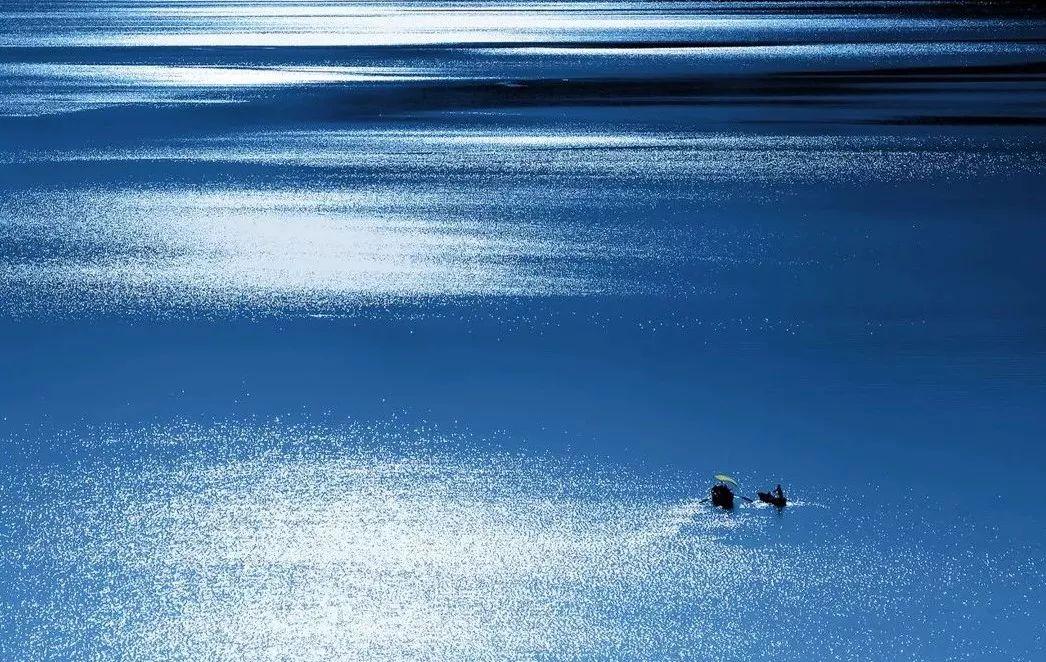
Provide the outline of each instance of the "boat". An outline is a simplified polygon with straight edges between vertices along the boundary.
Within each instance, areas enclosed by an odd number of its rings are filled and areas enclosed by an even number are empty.
[[[710,501],[713,506],[729,510],[733,509],[734,505],[734,494],[727,485],[721,483],[713,486],[710,491]]]
[[[757,496],[760,501],[774,506],[778,508],[784,508],[788,502],[779,484],[775,491],[769,492],[757,492]]]

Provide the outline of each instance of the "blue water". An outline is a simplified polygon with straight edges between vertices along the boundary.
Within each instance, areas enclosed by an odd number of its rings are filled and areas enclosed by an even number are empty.
[[[370,3],[180,0],[17,2],[0,9],[0,657],[4,659],[376,659],[1039,660],[1046,656],[1046,450],[1046,226],[1046,21],[1030,13],[942,3]],[[796,503],[782,512],[748,505],[726,515],[701,504],[714,472],[734,473],[746,495],[781,482]]]

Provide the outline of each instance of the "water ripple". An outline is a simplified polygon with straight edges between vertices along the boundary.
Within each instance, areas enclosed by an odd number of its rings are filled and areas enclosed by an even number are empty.
[[[870,549],[811,508],[794,508],[788,521],[812,535],[808,543],[781,537],[780,520],[767,510],[720,515],[693,501],[675,499],[638,476],[611,469],[577,471],[554,460],[450,451],[446,442],[421,432],[406,451],[370,446],[376,428],[318,429],[230,426],[219,428],[162,428],[83,439],[86,449],[104,441],[107,456],[124,447],[135,460],[93,460],[37,473],[32,483],[6,475],[7,495],[0,517],[15,537],[5,543],[5,571],[16,575],[14,626],[23,653],[80,656],[117,654],[138,659],[493,659],[543,657],[658,658],[681,656],[735,660],[757,657],[863,659],[913,650],[911,617],[935,645],[955,645],[966,629],[943,597],[936,627],[909,610],[920,588],[937,582],[946,591],[968,581],[951,574],[960,558],[931,560],[914,544]],[[48,622],[51,637],[42,640],[30,631],[36,618]],[[162,463],[146,459],[159,448],[169,455]],[[874,641],[852,635],[876,627]],[[991,643],[981,642],[973,651],[989,651]]]

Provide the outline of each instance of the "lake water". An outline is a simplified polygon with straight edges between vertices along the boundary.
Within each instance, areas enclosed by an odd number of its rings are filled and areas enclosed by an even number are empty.
[[[390,659],[1041,660],[1046,653],[1046,287],[1046,20],[1026,12],[988,13],[945,3],[725,2],[376,3],[176,0],[14,2],[0,9],[0,658],[9,659]],[[795,503],[782,512],[748,505],[726,514],[701,503],[716,472],[735,474],[747,496],[781,482]]]

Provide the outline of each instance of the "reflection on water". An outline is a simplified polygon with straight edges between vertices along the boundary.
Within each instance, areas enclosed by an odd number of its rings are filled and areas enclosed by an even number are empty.
[[[4,573],[14,578],[13,642],[29,655],[56,648],[32,629],[43,621],[72,657],[115,653],[140,659],[493,658],[591,655],[629,659],[674,656],[741,660],[766,651],[787,650],[789,655],[862,659],[911,651],[911,632],[921,631],[923,650],[968,636],[962,626],[934,627],[931,619],[953,613],[953,591],[973,599],[995,572],[957,556],[930,560],[916,543],[865,541],[858,521],[837,521],[824,509],[799,504],[782,517],[803,536],[781,536],[782,515],[750,507],[725,516],[680,494],[699,494],[703,486],[653,479],[612,468],[585,468],[455,446],[429,432],[378,427],[343,429],[229,426],[209,429],[173,428],[82,439],[81,450],[126,456],[40,470],[32,479],[5,473]],[[913,597],[931,585],[940,590],[937,616],[912,612]],[[852,635],[866,628],[884,628],[873,642]],[[880,516],[862,526],[894,526]]]
[[[1045,634],[1041,515],[1032,508],[1000,507],[1004,494],[1041,496],[1046,266],[1041,257],[1046,53],[1042,16],[942,2],[464,2],[380,3],[177,0],[13,0],[0,7],[0,437],[0,657],[7,659],[703,659],[722,660],[1039,659]],[[751,490],[780,478],[801,502],[783,513],[747,506],[728,516],[699,504],[708,474],[723,469],[752,472]],[[311,421],[404,418],[386,426],[326,429],[252,424],[206,427],[216,420],[268,420],[290,410]],[[476,431],[478,440],[444,439],[405,420]],[[122,434],[52,431],[127,425]],[[614,460],[584,465],[577,448]]]
[[[61,195],[35,182],[0,203],[0,235],[8,241],[0,253],[0,284],[11,312],[48,310],[82,313],[132,309],[199,315],[240,309],[255,315],[294,312],[344,313],[368,306],[467,296],[504,297],[641,293],[693,299],[724,292],[724,278],[771,268],[791,276],[813,264],[850,260],[833,245],[811,245],[782,219],[809,217],[810,209],[781,190],[833,182],[842,187],[895,187],[933,181],[992,181],[1000,175],[1033,177],[1037,162],[1002,138],[695,134],[645,131],[562,132],[504,128],[500,133],[482,129],[279,131],[188,141],[178,139],[147,147],[24,152],[12,164],[60,165],[80,174],[104,162],[115,180],[147,174],[141,186],[68,184]],[[262,167],[265,171],[241,179],[261,182],[260,187],[172,186],[148,174],[181,164],[215,170]],[[860,268],[878,271],[878,247],[870,246]],[[890,233],[918,231],[899,214]],[[832,230],[866,241],[859,226]],[[955,228],[965,219],[958,213],[947,221]],[[792,296],[776,298],[774,306],[786,304]]]
[[[357,46],[549,41],[560,42],[614,40],[668,41],[693,38],[712,43],[744,39],[756,40],[784,32],[814,40],[845,30],[857,30],[864,38],[885,36],[905,42],[931,29],[942,39],[960,38],[977,32],[977,23],[968,20],[856,15],[847,11],[847,4],[730,3],[704,2],[657,5],[629,2],[505,2],[469,3],[423,2],[406,5],[377,2],[352,3],[256,1],[251,3],[146,1],[113,4],[99,9],[94,2],[70,0],[46,3],[42,12],[30,2],[26,12],[11,11],[9,27],[0,35],[0,45],[226,46],[231,45],[283,46]],[[802,15],[812,9],[821,15]]]
[[[405,214],[395,200],[406,192],[394,189],[363,191],[298,191],[132,192],[94,192],[56,202],[47,195],[14,202],[20,214],[7,228],[19,241],[47,246],[33,259],[4,270],[3,279],[12,290],[28,290],[52,305],[85,310],[132,304],[161,308],[219,310],[246,305],[258,312],[351,306],[355,302],[385,303],[391,300],[432,296],[584,293],[583,274],[574,275],[564,266],[583,259],[592,248],[554,228],[544,232],[540,223],[506,227],[487,220]],[[433,193],[413,193],[411,210],[440,207]]]
[[[654,294],[677,297],[688,310],[760,292],[766,295],[736,316],[769,319],[781,305],[789,322],[817,313],[840,297],[774,290],[794,280],[838,281],[836,267],[859,271],[849,283],[908,278],[921,268],[949,274],[965,266],[959,252],[978,251],[994,210],[979,211],[976,188],[1015,188],[1007,214],[1022,219],[1037,205],[1038,188],[1023,185],[1041,175],[1042,21],[1036,18],[949,18],[916,11],[904,15],[836,6],[687,3],[654,7],[629,3],[469,4],[131,2],[111,4],[62,2],[10,7],[0,48],[0,117],[9,127],[0,143],[6,193],[0,207],[0,310],[20,315],[33,311],[145,311],[204,317],[220,311],[342,313],[375,304],[430,302],[435,299]],[[907,203],[881,219],[830,227],[836,214],[850,218],[861,197]],[[925,239],[909,213],[928,223],[966,224],[973,229]],[[925,242],[969,244],[928,258],[895,248]],[[999,265],[1011,282],[1028,283],[1026,258]],[[1026,246],[1023,221],[1005,229],[1003,241]],[[895,288],[876,288],[870,298],[898,299]],[[823,240],[804,237],[812,221]]]

